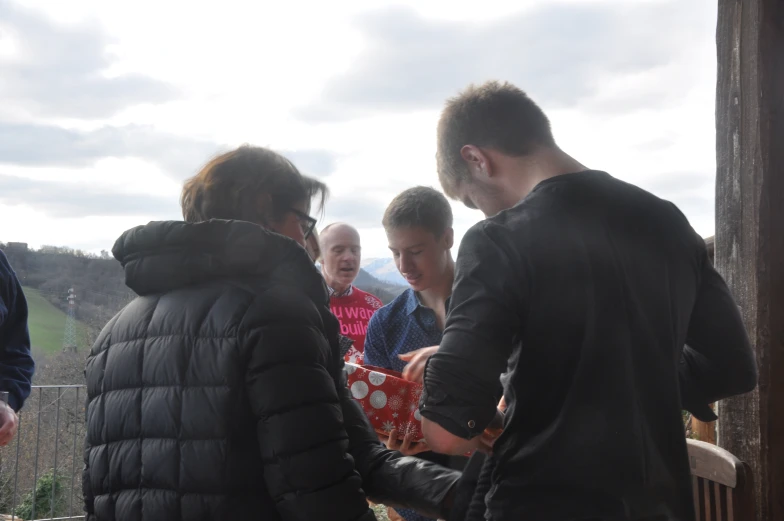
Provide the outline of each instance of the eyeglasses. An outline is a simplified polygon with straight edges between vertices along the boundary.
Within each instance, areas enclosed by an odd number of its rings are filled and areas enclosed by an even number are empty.
[[[307,240],[312,234],[315,227],[317,223],[317,220],[310,216],[296,209],[292,208],[290,210],[296,215],[299,220],[302,231],[304,235],[304,239]]]

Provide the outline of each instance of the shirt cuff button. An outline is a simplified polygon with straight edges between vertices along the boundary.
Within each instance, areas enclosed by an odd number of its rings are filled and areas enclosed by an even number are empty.
[[[475,426],[475,421],[473,420],[469,420],[467,424],[470,429],[473,429]]]

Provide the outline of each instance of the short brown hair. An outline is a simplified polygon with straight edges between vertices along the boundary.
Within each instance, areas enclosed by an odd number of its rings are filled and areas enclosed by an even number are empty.
[[[185,182],[181,196],[181,206],[185,222],[198,222],[213,219],[241,220],[263,225],[280,221],[293,206],[304,201],[310,203],[314,197],[319,197],[318,208],[322,208],[328,193],[327,187],[319,181],[302,175],[290,161],[280,154],[266,148],[244,145],[234,150],[220,155],[207,163],[196,175]]]
[[[518,157],[530,154],[538,148],[555,146],[549,120],[539,106],[520,89],[507,82],[490,81],[479,86],[472,85],[455,97],[448,100],[439,120],[437,135],[438,139],[437,159],[439,179],[446,194],[454,199],[456,188],[462,183],[471,179],[461,155],[461,149],[468,144],[497,150],[505,154]]]
[[[431,232],[437,237],[441,237],[445,231],[453,226],[453,217],[451,207],[445,196],[441,192],[429,187],[419,186],[405,190],[394,198],[385,211],[382,220],[383,227],[387,230],[403,227],[420,227]]]

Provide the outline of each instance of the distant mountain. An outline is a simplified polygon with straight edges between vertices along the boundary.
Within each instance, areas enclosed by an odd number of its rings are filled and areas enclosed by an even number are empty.
[[[401,286],[377,279],[361,268],[360,271],[354,283],[356,287],[375,295],[385,304],[387,304],[404,291],[409,286]]]
[[[354,282],[355,286],[360,289],[376,296],[385,304],[387,304],[404,291],[408,287],[407,283],[405,286],[388,282],[380,279],[374,276],[364,269],[361,268]],[[321,266],[317,262],[316,267],[321,271]]]
[[[370,258],[362,260],[361,267],[366,271],[377,279],[397,285],[408,286],[407,282],[400,274],[393,259],[389,258]]]

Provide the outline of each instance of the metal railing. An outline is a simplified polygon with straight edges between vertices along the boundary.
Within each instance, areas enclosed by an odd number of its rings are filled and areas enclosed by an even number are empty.
[[[56,520],[84,520],[81,484],[81,474],[83,466],[82,448],[85,431],[84,400],[84,385],[42,385],[33,387],[32,392],[19,416],[19,427],[14,441],[0,451],[0,520],[19,521]]]

